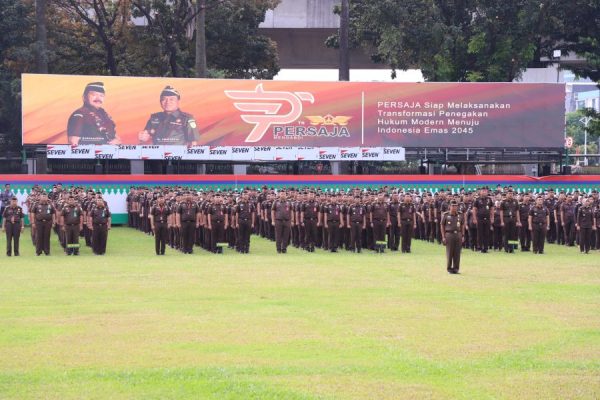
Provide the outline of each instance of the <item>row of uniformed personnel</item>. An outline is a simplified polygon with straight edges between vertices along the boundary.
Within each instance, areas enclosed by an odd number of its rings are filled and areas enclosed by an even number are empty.
[[[52,230],[57,234],[61,245],[67,255],[79,255],[79,240],[80,236],[84,237],[86,245],[90,246],[95,254],[100,255],[105,254],[108,232],[111,227],[111,214],[102,196],[91,191],[86,192],[82,189],[63,190],[61,184],[54,186],[52,192],[48,193],[36,185],[25,201],[31,226],[31,237],[37,255],[50,255],[50,242]],[[3,212],[2,228],[6,231],[7,243],[7,255],[19,256],[20,236],[24,229],[25,214],[22,206],[18,204],[17,198],[13,197],[11,203]]]

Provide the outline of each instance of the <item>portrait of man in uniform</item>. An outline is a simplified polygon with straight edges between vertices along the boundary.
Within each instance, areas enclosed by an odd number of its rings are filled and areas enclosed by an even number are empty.
[[[166,86],[160,94],[160,104],[163,111],[151,115],[143,131],[139,132],[138,137],[141,144],[164,145],[180,145],[193,146],[198,144],[200,137],[195,118],[191,114],[181,111],[179,107],[181,97],[179,92],[170,86]]]
[[[74,111],[70,116],[68,121],[67,130],[68,143],[72,145],[103,145],[108,144],[115,145],[122,144],[116,132],[116,125],[112,119],[103,107],[105,99],[105,90],[103,82],[93,82],[86,85],[83,94],[83,106]]]

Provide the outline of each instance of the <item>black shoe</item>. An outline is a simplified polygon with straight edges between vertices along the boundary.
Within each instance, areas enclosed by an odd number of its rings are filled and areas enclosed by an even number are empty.
[[[405,253],[411,253],[411,250],[409,249],[405,251],[407,252]]]
[[[11,253],[7,252],[6,256],[7,255],[9,258],[11,255]]]
[[[17,251],[16,253],[15,251],[14,256],[20,256],[20,255]]]
[[[282,253],[287,253],[287,249],[282,249]]]

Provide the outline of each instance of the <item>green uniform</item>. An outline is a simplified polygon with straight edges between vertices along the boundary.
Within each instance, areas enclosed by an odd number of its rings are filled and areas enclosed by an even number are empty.
[[[145,130],[150,134],[154,145],[187,145],[200,140],[200,135],[194,118],[191,114],[178,110],[172,113],[162,112],[152,114],[146,125]]]

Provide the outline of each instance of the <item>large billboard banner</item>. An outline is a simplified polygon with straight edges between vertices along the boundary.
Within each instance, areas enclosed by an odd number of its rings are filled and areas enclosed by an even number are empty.
[[[488,83],[370,83],[348,82],[302,82],[157,78],[23,74],[23,144],[72,145],[74,146],[105,145],[120,146],[117,151],[128,158],[138,154],[138,150],[126,146],[144,146],[139,151],[139,158],[157,157],[162,150],[153,146],[184,146],[185,151],[167,151],[185,159],[208,156],[212,160],[244,158],[244,154],[273,160],[286,151],[276,151],[274,147],[355,148],[343,154],[356,154],[356,148],[370,148],[441,147],[560,148],[564,146],[565,87],[561,84]],[[230,154],[233,147],[253,147],[252,152]],[[195,146],[209,146],[209,154],[194,152]],[[382,154],[393,159],[394,153]],[[90,155],[81,153],[82,158]]]

